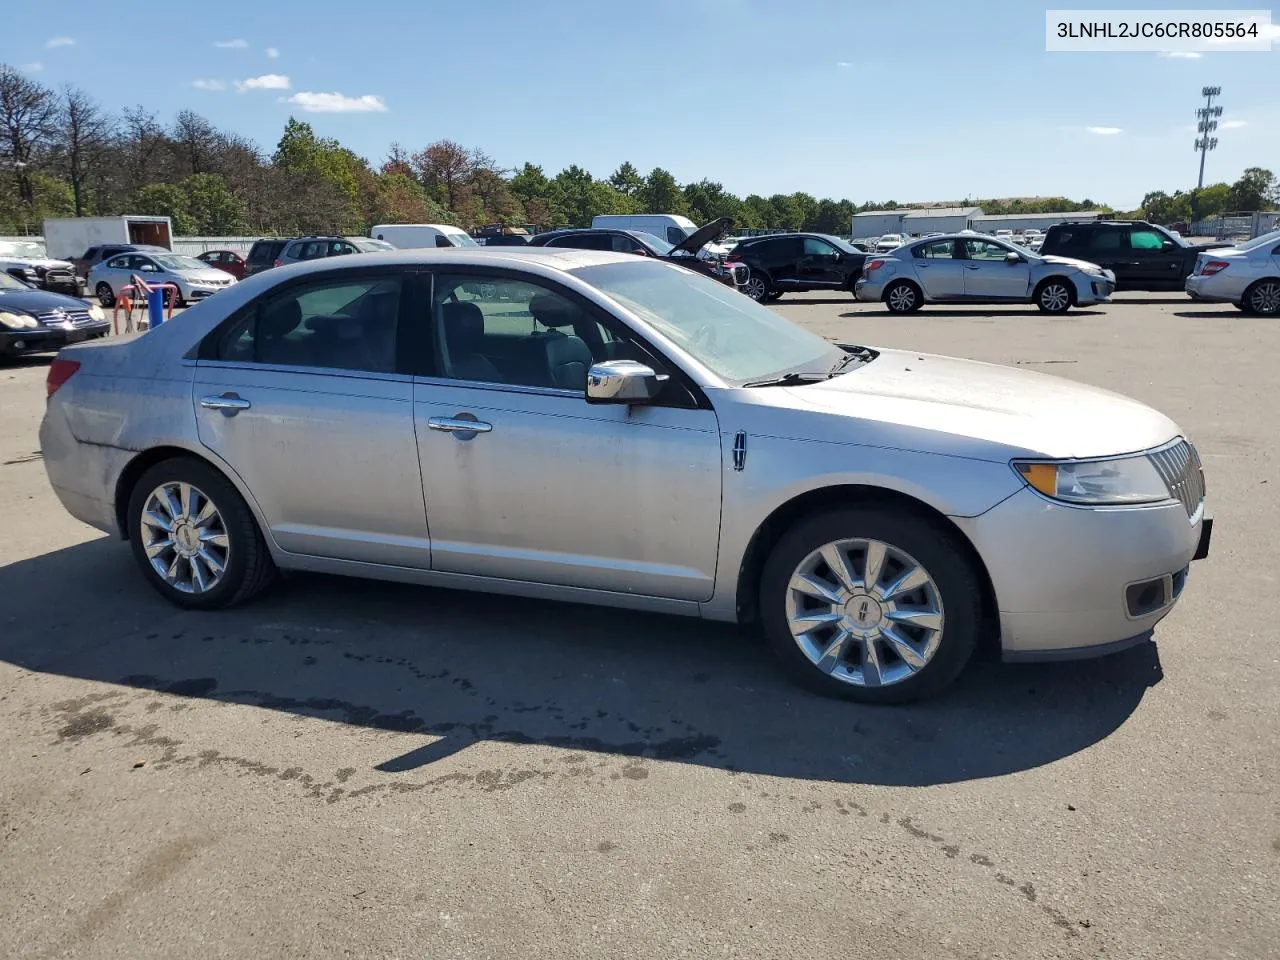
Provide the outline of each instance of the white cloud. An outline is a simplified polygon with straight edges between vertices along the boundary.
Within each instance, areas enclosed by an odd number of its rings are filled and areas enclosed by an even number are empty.
[[[1247,121],[1241,120],[1227,120],[1219,124],[1219,129],[1225,130],[1242,128],[1248,125]]]
[[[221,41],[215,41],[213,44],[214,47],[224,49],[246,49],[248,45],[247,41],[243,39],[238,38],[236,39]]]
[[[35,61],[24,64],[20,64],[18,68],[21,72],[28,73],[35,73],[43,70],[43,62]]]
[[[1203,57],[1203,53],[1192,51],[1163,51],[1158,54],[1159,57],[1169,59],[1178,59],[1195,60]]]
[[[236,90],[242,93],[253,90],[285,90],[290,89],[290,81],[288,76],[276,74],[267,74],[249,78],[242,81],[236,81]]]
[[[275,59],[279,57],[280,53],[277,47],[266,47],[265,52],[266,56],[271,59]]]
[[[850,68],[854,65],[850,62],[844,61],[840,61],[835,65],[839,68]]]
[[[1092,134],[1106,136],[1119,134],[1123,132],[1123,128],[1106,126],[1090,126],[1085,129]]]
[[[63,36],[58,36],[48,40],[44,46],[48,49],[53,49],[63,47],[74,46],[76,42],[74,38]]]
[[[301,91],[283,101],[298,107],[305,112],[320,113],[385,112],[389,109],[379,95],[365,95],[358,97],[348,97],[336,92],[313,92]]]
[[[226,82],[218,79],[197,79],[192,81],[192,86],[198,89],[208,91],[221,91],[227,88]]]

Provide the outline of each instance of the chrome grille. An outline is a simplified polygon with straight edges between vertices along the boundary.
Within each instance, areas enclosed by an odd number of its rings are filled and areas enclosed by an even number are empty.
[[[1201,462],[1194,447],[1184,439],[1173,444],[1151,452],[1148,456],[1173,497],[1181,502],[1190,518],[1199,508],[1205,496],[1205,485]]]
[[[68,323],[75,328],[86,326],[94,322],[87,309],[85,310],[50,311],[36,315],[37,321],[43,326],[57,329],[66,327]]]

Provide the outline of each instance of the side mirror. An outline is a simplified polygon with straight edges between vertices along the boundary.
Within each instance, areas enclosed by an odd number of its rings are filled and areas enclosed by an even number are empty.
[[[632,251],[635,255],[642,257],[649,256],[646,250],[642,248],[637,248]]]
[[[666,378],[658,375],[651,367],[633,360],[610,360],[593,364],[588,371],[585,397],[587,402],[605,404],[611,403],[640,404],[649,402],[657,396]]]
[[[1167,249],[1172,249],[1176,246],[1174,242],[1166,239],[1162,243],[1162,249],[1169,250]]]
[[[1005,261],[1012,266],[1022,262],[1022,257],[1016,252],[1011,251],[1006,254]]]

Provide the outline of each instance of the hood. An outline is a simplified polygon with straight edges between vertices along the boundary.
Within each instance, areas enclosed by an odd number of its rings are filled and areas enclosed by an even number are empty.
[[[72,264],[67,261],[48,258],[15,256],[11,255],[0,255],[0,263],[20,264],[34,268],[53,269],[72,269]]]
[[[1078,269],[1100,271],[1103,269],[1097,264],[1079,259],[1055,255],[1040,255],[1042,259],[1048,262],[1053,263],[1072,266]]]
[[[1225,248],[1231,248],[1236,245],[1231,241],[1210,241],[1210,242],[1198,244],[1187,244],[1186,249],[1196,253],[1211,250],[1221,250]]]
[[[1006,460],[1015,456],[1082,458],[1128,453],[1153,448],[1179,435],[1179,428],[1171,419],[1139,402],[1110,391],[1035,372],[1005,366],[895,350],[883,350],[875,360],[831,380],[785,389],[794,402],[790,406],[841,414],[865,423],[869,444],[901,446],[981,459]]]
[[[16,290],[0,289],[0,311],[15,310],[35,314],[60,309],[70,312],[83,313],[88,310],[88,304],[83,300],[60,294],[39,290]]]
[[[721,217],[700,227],[681,243],[672,248],[671,254],[682,253],[695,254],[708,243],[718,239],[726,234],[733,227],[733,220],[729,217]]]
[[[171,274],[178,276],[187,281],[210,282],[221,284],[228,279],[235,280],[229,273],[210,267],[210,268],[170,271]]]

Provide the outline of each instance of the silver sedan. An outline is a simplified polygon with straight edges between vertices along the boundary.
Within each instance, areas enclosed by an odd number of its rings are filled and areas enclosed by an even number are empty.
[[[998,238],[969,233],[923,239],[865,261],[862,279],[855,284],[855,296],[862,301],[883,301],[890,312],[911,313],[927,303],[1035,303],[1044,313],[1064,313],[1073,306],[1085,306],[1107,301],[1115,287],[1115,274],[1091,263],[1057,256],[1043,256]]]
[[[92,267],[88,276],[87,289],[93,291],[103,306],[112,306],[124,287],[131,285],[134,276],[141,277],[147,284],[165,284],[172,285],[166,290],[176,292],[176,305],[204,299],[236,283],[236,279],[228,274],[192,257],[174,254],[133,252],[118,255]]]
[[[1280,316],[1280,231],[1273,231],[1232,248],[1216,249],[1199,254],[1193,273],[1185,280],[1185,290],[1192,299],[1213,302],[1230,302],[1242,310],[1261,316]]]
[[[655,260],[589,250],[433,250],[339,257],[261,273],[136,339],[65,348],[52,365],[41,443],[49,481],[74,517],[128,541],[144,578],[168,600],[191,609],[225,608],[265,589],[280,569],[318,571],[761,624],[775,653],[797,678],[821,692],[881,703],[935,694],[955,678],[985,635],[1010,659],[1056,659],[1103,654],[1145,641],[1180,596],[1192,560],[1207,553],[1210,529],[1197,453],[1171,419],[1111,392],[1010,368],[825,341],[715,281]]]

